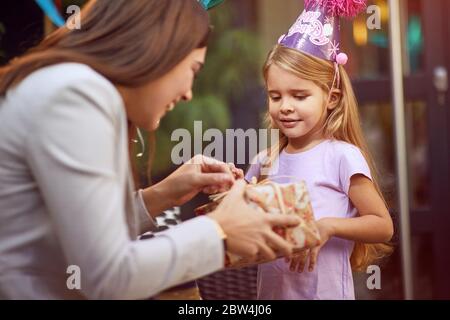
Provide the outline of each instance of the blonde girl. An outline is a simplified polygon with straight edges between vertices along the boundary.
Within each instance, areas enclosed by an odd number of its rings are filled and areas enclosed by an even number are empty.
[[[388,254],[392,248],[386,244],[393,236],[393,224],[377,181],[375,168],[361,130],[356,99],[348,76],[342,66],[278,44],[269,54],[263,70],[268,97],[268,119],[271,127],[281,130],[279,144],[270,149],[263,161],[251,166],[246,176],[248,180],[255,176],[260,179],[281,176],[293,176],[307,182],[315,215],[322,240],[321,245],[289,259],[282,259],[261,265],[258,271],[258,299],[355,299],[352,270],[363,270],[374,261]],[[268,166],[269,174],[265,177],[260,175],[262,166]]]

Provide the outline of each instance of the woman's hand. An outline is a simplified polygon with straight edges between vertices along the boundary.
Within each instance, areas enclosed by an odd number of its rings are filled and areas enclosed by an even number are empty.
[[[218,222],[227,236],[227,249],[230,252],[249,259],[255,262],[258,258],[275,259],[279,253],[289,257],[292,253],[293,246],[277,234],[271,229],[276,226],[283,227],[293,227],[299,224],[300,220],[296,216],[290,215],[274,215],[266,214],[253,208],[245,201],[243,196],[246,184],[243,180],[238,180],[228,194],[222,201],[218,208],[207,216]]]
[[[213,193],[224,192],[230,189],[236,178],[244,174],[233,166],[202,155],[197,155],[180,167],[164,180],[157,184],[144,190],[143,195],[144,201],[149,212],[154,217],[170,207],[182,205],[190,200],[200,192]]]
[[[244,173],[242,169],[236,168],[234,164],[232,163],[228,163],[228,165],[235,179],[238,180],[244,179]]]
[[[244,173],[242,169],[236,168],[234,164],[232,163],[228,163],[227,165],[235,180],[239,180],[244,178]],[[217,193],[226,191],[229,189],[225,190],[219,188],[221,187],[217,186],[206,186],[202,191],[207,194],[217,194]]]
[[[313,271],[317,263],[317,258],[320,250],[333,235],[333,228],[331,224],[331,219],[325,218],[317,221],[317,226],[321,237],[321,241],[320,245],[310,249],[306,249],[296,254],[289,258],[286,258],[286,262],[290,264],[290,271],[302,273],[307,263],[309,262],[308,271],[311,272]]]

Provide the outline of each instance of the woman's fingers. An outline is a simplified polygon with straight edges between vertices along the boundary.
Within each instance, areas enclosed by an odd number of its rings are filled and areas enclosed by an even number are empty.
[[[293,247],[289,242],[285,240],[280,236],[271,230],[267,233],[266,238],[268,243],[270,243],[272,248],[279,252],[284,256],[289,257],[292,253]]]
[[[205,173],[222,173],[230,175],[233,179],[234,181],[234,176],[232,172],[228,166],[226,164],[222,163],[212,163],[208,164],[205,164],[203,170],[201,170]]]
[[[201,161],[201,171],[197,180],[200,185],[203,189],[208,188],[203,192],[210,194],[225,192],[229,190],[232,186],[239,175],[236,174],[236,168],[232,167],[228,164],[218,161],[214,159],[202,156],[203,157],[197,157],[192,160],[198,163]]]
[[[231,162],[227,164],[231,172],[234,173],[237,169],[234,164],[234,163]]]
[[[233,186],[230,190],[227,195],[224,199],[224,202],[233,202],[237,200],[238,199],[243,201],[243,196],[245,191],[246,183],[244,180],[239,180],[235,182]]]
[[[210,187],[206,187],[202,190],[203,192],[203,193],[211,195],[211,194],[215,194],[219,193],[219,189],[218,187],[208,186]]]
[[[244,173],[242,169],[239,169],[235,167],[234,163],[228,163],[228,165],[233,175],[236,180],[243,179],[244,177]]]
[[[203,160],[202,168],[202,172],[209,173],[225,173],[230,175],[233,176],[232,169],[229,165],[223,162],[216,160],[212,158],[206,157],[203,156],[202,160]]]
[[[266,260],[272,260],[276,259],[277,256],[273,249],[271,249],[263,240],[259,245],[259,256]]]
[[[214,190],[208,189],[203,191],[206,193],[215,193],[228,191],[235,181],[244,178],[244,174],[242,170],[235,167],[234,163],[225,163],[212,158],[201,155],[196,155],[185,164],[188,164],[200,166],[200,172],[199,176],[196,180],[197,186],[203,189],[206,187],[214,187]],[[213,176],[213,174],[219,174],[219,176]]]
[[[236,254],[241,257],[254,261],[256,260],[258,255],[258,250],[259,252],[257,245],[247,243],[239,242],[235,244],[231,243],[233,241],[229,241],[228,245],[233,247],[233,253]],[[228,239],[231,240],[233,239]]]
[[[196,176],[193,181],[196,186],[203,189],[209,187],[213,187],[217,189],[218,192],[225,185],[229,187],[233,185],[234,179],[230,175],[223,173],[202,173],[197,175]]]
[[[271,226],[272,227],[293,227],[297,226],[300,222],[300,218],[294,215],[267,215],[266,218]]]
[[[263,240],[259,240],[261,241],[256,241],[253,245],[249,245],[241,244],[241,248],[240,248],[242,257],[246,257],[247,259],[251,259],[252,261],[256,261],[260,259],[268,260],[272,260],[276,259],[277,256],[273,249],[268,246]]]

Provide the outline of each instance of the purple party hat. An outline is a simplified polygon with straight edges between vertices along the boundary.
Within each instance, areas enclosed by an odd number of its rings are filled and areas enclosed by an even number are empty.
[[[366,8],[366,0],[305,0],[305,8],[304,10],[290,29],[287,34],[282,35],[278,42],[281,45],[307,53],[319,58],[345,65],[348,58],[346,54],[340,52],[340,17],[352,18],[356,16]]]

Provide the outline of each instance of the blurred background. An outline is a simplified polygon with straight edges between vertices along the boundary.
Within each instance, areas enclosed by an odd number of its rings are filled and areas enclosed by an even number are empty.
[[[346,67],[351,77],[359,103],[365,133],[379,169],[383,188],[396,224],[395,251],[382,267],[382,290],[368,290],[366,284],[369,274],[355,274],[357,299],[405,299],[405,287],[411,287],[414,299],[435,299],[450,298],[450,154],[450,97],[443,83],[450,66],[450,0],[400,0],[401,20],[393,21],[401,27],[402,65],[404,84],[404,108],[408,185],[409,219],[411,229],[406,238],[410,245],[410,261],[402,261],[400,218],[398,208],[398,177],[396,165],[396,148],[394,136],[393,99],[389,25],[390,13],[388,0],[369,0],[368,4],[377,5],[380,10],[381,29],[368,30],[366,23],[371,14],[363,14],[354,21],[342,21],[341,49],[351,57]],[[202,120],[204,130],[215,128],[222,130],[229,128],[263,128],[262,119],[267,105],[260,70],[267,54],[280,35],[286,32],[303,9],[303,0],[226,0],[224,4],[210,11],[213,28],[206,64],[195,85],[193,101],[183,104],[165,118],[157,135],[148,139],[156,141],[156,149],[153,153],[152,181],[156,182],[175,169],[170,159],[172,147],[179,142],[170,142],[173,130],[183,127],[193,132],[193,121]],[[5,63],[37,43],[55,28],[33,0],[8,0],[0,2],[0,64]],[[255,291],[255,269],[251,268],[246,270],[221,272],[198,281],[205,299],[253,299]],[[194,207],[207,201],[203,196],[182,208],[183,219],[191,218]],[[147,144],[144,157],[136,159],[142,173],[142,184],[150,183],[146,178],[148,150]],[[57,1],[56,4],[63,15],[69,5],[82,5],[85,1]],[[413,275],[405,280],[404,273],[410,267]]]

